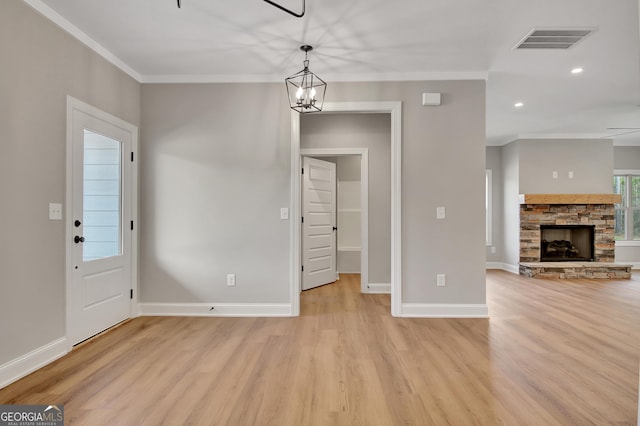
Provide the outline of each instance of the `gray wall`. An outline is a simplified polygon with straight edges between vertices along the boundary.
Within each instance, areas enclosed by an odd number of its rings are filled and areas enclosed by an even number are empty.
[[[519,213],[518,194],[530,193],[612,193],[612,184],[614,149],[612,139],[530,139],[515,141],[502,147],[503,227],[504,248],[503,263],[512,266],[517,265],[519,260]],[[573,179],[568,178],[568,171],[573,171],[574,175]],[[553,179],[553,171],[558,171],[558,179]]]
[[[361,157],[356,155],[349,155],[347,156],[342,156],[337,158],[337,181],[361,181]],[[390,141],[390,133],[388,133],[387,136],[389,138],[388,141]]]
[[[614,169],[619,170],[640,170],[640,147],[632,146],[614,146],[613,153]]]
[[[149,84],[142,88],[141,216],[140,269],[143,302],[289,302],[289,222],[279,220],[279,208],[288,205],[290,188],[289,113],[282,84],[173,84],[163,85]],[[485,303],[484,190],[484,143],[485,81],[430,82],[330,83],[326,101],[403,101],[402,141],[403,145],[402,201],[403,251],[403,302],[426,303]],[[442,106],[425,108],[420,103],[422,92],[442,92],[444,101]],[[238,273],[238,286],[231,288],[224,287],[224,276],[230,272]],[[447,287],[435,287],[436,273],[447,273]],[[447,220],[436,220],[436,206],[447,206]],[[260,102],[246,103],[257,93],[261,94]]]
[[[289,221],[280,219],[280,207],[289,207],[290,189],[290,115],[282,84],[145,84],[142,88],[142,124],[140,186],[140,281],[142,302],[285,303],[289,301]],[[226,287],[227,273],[237,274],[235,287]]]
[[[612,193],[613,153],[613,144],[611,139],[571,140],[543,139],[541,140],[522,140],[518,141],[520,148],[519,160],[520,166],[519,189],[520,193],[553,193],[557,194],[568,193]],[[558,178],[554,179],[552,175],[553,171],[558,171]],[[573,179],[568,178],[568,171],[573,171]]]
[[[331,84],[328,90],[328,101],[402,101],[402,213],[403,263],[402,267],[403,303],[485,303],[485,244],[484,221],[485,119],[485,81],[434,81],[429,82],[341,83]],[[421,95],[425,92],[442,92],[443,105],[437,107],[425,107],[421,105]],[[447,287],[436,287],[436,277],[439,273],[447,275]],[[446,207],[447,217],[442,220],[436,219],[436,209],[439,205]]]
[[[300,127],[301,148],[369,148],[369,283],[391,283],[391,161],[390,152],[391,130],[390,114],[311,114],[302,116]]]
[[[492,174],[491,203],[492,245],[486,248],[486,256],[487,262],[501,262],[504,251],[503,229],[502,225],[503,221],[503,195],[502,184],[503,180],[502,175],[502,147],[491,146],[486,148],[486,168],[491,170]],[[492,246],[495,250],[495,253],[491,253]]]
[[[66,94],[70,95],[139,126],[140,104],[140,87],[138,83],[19,0],[3,0],[0,15],[0,130],[0,194],[2,201],[0,212],[0,339],[0,365],[65,336],[65,221],[48,221],[48,202],[64,203],[65,198],[66,166]],[[67,205],[63,214],[67,221]]]

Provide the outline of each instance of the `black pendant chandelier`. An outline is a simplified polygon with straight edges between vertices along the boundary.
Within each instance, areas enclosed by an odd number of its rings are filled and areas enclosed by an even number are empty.
[[[304,45],[299,48],[305,52],[304,69],[285,79],[290,108],[300,113],[307,113],[318,112],[322,110],[327,85],[325,81],[309,70],[308,52],[312,50],[312,46]]]

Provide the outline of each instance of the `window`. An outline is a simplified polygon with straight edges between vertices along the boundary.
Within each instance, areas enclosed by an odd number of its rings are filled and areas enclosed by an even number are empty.
[[[486,220],[486,245],[491,247],[492,243],[492,213],[491,209],[492,181],[492,170],[488,168],[485,172],[485,198]]]
[[[95,260],[122,254],[122,222],[121,218],[122,156],[121,142],[114,140],[95,132],[84,129],[83,183],[83,233],[86,240],[82,246],[83,250],[83,261]]]
[[[622,195],[622,202],[615,205],[615,241],[640,241],[640,171],[634,172],[615,173],[613,180],[613,187],[614,193]]]

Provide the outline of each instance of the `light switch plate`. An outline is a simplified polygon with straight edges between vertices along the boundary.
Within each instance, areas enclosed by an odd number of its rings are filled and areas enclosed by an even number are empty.
[[[49,203],[49,220],[62,220],[62,204],[58,203]]]
[[[557,179],[558,177],[558,173],[557,171],[553,171],[552,174],[553,179]]]
[[[437,215],[437,219],[444,219],[446,216],[446,212],[445,207],[437,207],[436,213]]]
[[[444,274],[437,274],[437,286],[440,287],[445,286],[446,284],[446,275]]]
[[[283,220],[288,220],[289,218],[289,209],[287,208],[281,208],[280,215],[280,219]]]
[[[227,286],[235,286],[236,284],[236,275],[234,274],[227,274]]]

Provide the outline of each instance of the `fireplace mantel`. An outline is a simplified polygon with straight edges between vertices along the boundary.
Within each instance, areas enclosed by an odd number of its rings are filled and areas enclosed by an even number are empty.
[[[528,204],[532,205],[539,204],[544,204],[548,205],[555,204],[571,205],[576,204],[616,204],[621,203],[621,195],[617,194],[519,194],[520,204]]]

